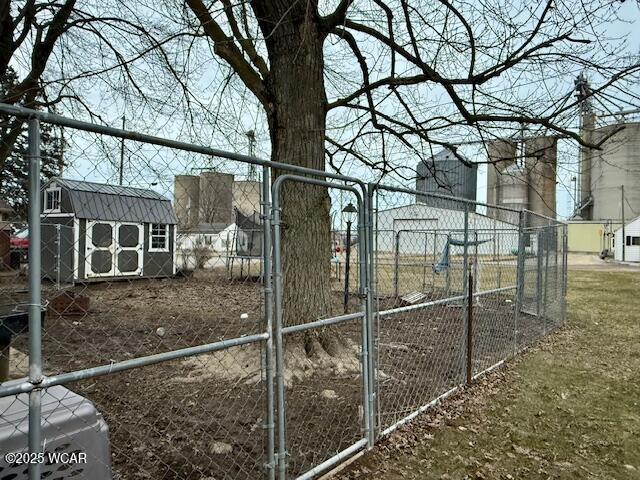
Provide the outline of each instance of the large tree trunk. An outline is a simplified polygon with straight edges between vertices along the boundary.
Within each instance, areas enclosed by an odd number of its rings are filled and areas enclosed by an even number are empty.
[[[272,147],[272,160],[284,163],[324,170],[325,162],[324,151],[326,110],[326,100],[323,72],[323,39],[316,19],[305,8],[305,1],[293,6],[288,2],[253,2],[266,39],[270,63],[270,75],[267,81],[267,89],[272,101],[272,110],[268,113]],[[326,188],[290,182],[283,185],[282,205],[283,311],[285,325],[305,323],[329,314],[331,309],[330,274],[330,199]],[[320,335],[316,335],[325,350],[332,344]]]

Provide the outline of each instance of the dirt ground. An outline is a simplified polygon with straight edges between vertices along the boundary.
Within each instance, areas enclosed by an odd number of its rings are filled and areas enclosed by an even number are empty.
[[[188,479],[254,479],[263,476],[265,460],[265,393],[262,345],[248,345],[206,355],[173,361],[75,383],[68,387],[92,400],[110,427],[113,470],[117,478]],[[262,331],[262,286],[254,282],[230,282],[222,275],[205,275],[189,278],[98,283],[74,287],[75,292],[90,296],[91,308],[85,316],[50,315],[46,318],[43,339],[45,370],[48,375],[246,335]],[[361,383],[358,359],[361,329],[357,320],[334,328],[335,334],[345,340],[346,350],[337,358],[305,355],[301,333],[286,338],[287,428],[289,472],[293,475],[302,473],[361,439]],[[422,311],[391,316],[378,322],[379,418],[383,429],[464,379],[464,311],[460,305],[450,304]],[[497,294],[484,298],[474,308],[473,373],[477,373],[540,337],[545,327],[536,317],[521,315],[518,325],[518,336],[514,337],[512,294]],[[27,335],[19,335],[12,346],[19,351],[27,351]],[[337,291],[333,313],[339,313],[342,297]],[[394,305],[387,300],[381,300],[381,309]],[[358,298],[351,298],[351,309],[357,308]],[[53,295],[48,287],[44,296]]]
[[[640,421],[638,400],[640,396],[640,346],[638,339],[639,278],[637,273],[623,270],[611,272],[604,267],[596,270],[572,270],[569,279],[569,320],[567,326],[535,348],[507,364],[505,368],[489,376],[420,417],[335,476],[344,480],[367,479],[449,479],[603,479],[640,479]]]

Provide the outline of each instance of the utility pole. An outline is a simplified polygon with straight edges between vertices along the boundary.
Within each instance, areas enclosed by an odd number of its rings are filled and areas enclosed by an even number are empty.
[[[624,203],[625,199],[624,192],[624,185],[621,185],[621,209],[622,231],[622,262],[626,261],[625,250],[626,243],[625,222],[625,218]]]
[[[65,134],[64,126],[60,126],[60,136],[61,140],[60,145],[60,167],[59,176],[63,178],[65,171],[64,167],[65,155],[65,139],[64,132]]]
[[[254,130],[250,130],[244,133],[247,136],[249,144],[249,148],[248,152],[249,156],[254,157],[254,152],[256,140]],[[257,179],[256,170],[256,166],[252,164],[248,164],[248,170],[247,181],[256,181]]]
[[[123,179],[124,157],[125,147],[124,142],[124,138],[122,138],[121,141],[120,155],[119,174],[119,185],[122,186],[123,184]],[[122,130],[126,129],[125,128],[125,115],[123,115],[122,118]]]

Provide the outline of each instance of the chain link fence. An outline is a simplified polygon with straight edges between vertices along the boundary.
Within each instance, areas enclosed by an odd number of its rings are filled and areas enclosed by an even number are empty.
[[[256,479],[315,478],[358,451],[366,449],[407,421],[562,325],[565,315],[566,273],[566,225],[539,215],[450,198],[429,205],[430,195],[408,189],[368,185],[355,178],[273,163],[241,155],[2,105],[2,115],[23,118],[29,129],[29,178],[21,191],[30,212],[4,212],[0,232],[2,315],[0,325],[0,450],[12,453],[0,461],[0,478],[203,478]],[[52,179],[39,175],[48,155],[39,136],[40,122],[65,129],[64,172]],[[308,212],[285,208],[302,195],[309,200]],[[309,245],[323,246],[316,259]],[[319,210],[333,221],[323,223]]]

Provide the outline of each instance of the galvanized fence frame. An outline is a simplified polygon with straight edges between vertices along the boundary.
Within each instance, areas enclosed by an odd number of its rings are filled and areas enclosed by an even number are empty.
[[[461,231],[463,236],[463,284],[461,295],[447,294],[446,298],[432,299],[416,304],[384,309],[378,305],[374,309],[375,337],[371,347],[376,353],[376,364],[374,372],[378,374],[384,366],[380,360],[379,343],[383,336],[380,325],[387,318],[410,312],[419,312],[460,301],[464,309],[461,348],[464,359],[464,374],[461,380],[442,386],[440,393],[427,400],[390,425],[383,425],[383,415],[384,392],[379,388],[380,378],[373,379],[376,389],[378,438],[384,437],[486,373],[498,368],[506,361],[551,331],[547,326],[549,320],[546,308],[550,288],[549,275],[549,255],[552,250],[556,252],[556,278],[560,276],[560,317],[554,324],[554,328],[562,324],[566,314],[566,280],[567,276],[566,223],[525,210],[516,210],[443,195],[425,193],[406,188],[376,185],[374,191],[403,194],[407,196],[450,200],[459,204],[464,216],[464,224],[462,228],[433,227],[430,231],[423,226],[413,231],[419,233],[445,231],[450,232]],[[477,206],[507,212],[513,216],[513,227],[510,232],[517,235],[517,256],[515,260],[515,283],[482,290],[474,289],[474,268],[470,268],[470,244],[473,234],[477,240],[478,229],[470,227],[470,213],[477,214]],[[510,315],[512,346],[498,361],[479,371],[473,369],[473,345],[476,334],[473,329],[474,309],[473,299],[492,296],[497,294],[512,294],[514,307]],[[536,272],[535,298],[540,306],[536,311],[543,323],[541,334],[524,342],[519,340],[520,328],[524,322],[522,308],[525,283],[526,239],[529,229],[540,233],[539,244],[546,246],[535,251]],[[400,265],[399,235],[407,230],[394,231],[393,250],[393,289],[395,298],[399,297],[398,289]],[[372,240],[371,274],[377,286],[379,272],[376,240]],[[371,201],[373,215],[377,220],[378,204]],[[377,240],[378,229],[375,220],[371,231]],[[372,298],[380,299],[374,285]],[[527,228],[528,222],[536,223],[535,227]],[[560,243],[550,243],[555,239],[561,239]],[[562,253],[558,265],[558,251]],[[484,230],[492,231],[485,226]],[[439,209],[445,214],[445,209]]]
[[[312,478],[333,467],[360,450],[369,449],[379,440],[482,375],[502,365],[504,361],[528,346],[518,342],[518,327],[522,323],[525,280],[527,218],[536,218],[540,222],[538,243],[548,246],[536,252],[536,313],[544,319],[543,336],[563,323],[566,313],[567,270],[567,229],[564,223],[529,212],[518,211],[437,194],[428,194],[411,189],[364,183],[357,178],[269,161],[249,156],[80,121],[48,113],[0,104],[0,114],[22,118],[28,122],[29,144],[29,304],[29,376],[23,381],[10,387],[0,384],[0,397],[29,393],[28,452],[33,453],[43,452],[41,394],[49,387],[212,352],[249,344],[260,344],[264,353],[264,385],[266,401],[264,426],[266,449],[264,453],[265,478],[284,480],[288,478],[287,466],[286,411],[283,338],[290,333],[360,320],[361,338],[362,436],[358,441],[298,476],[302,479]],[[100,366],[64,372],[51,376],[43,376],[42,347],[40,256],[40,122],[178,150],[225,158],[262,167],[263,276],[264,320],[261,333],[131,359]],[[289,181],[348,191],[358,199],[358,252],[360,309],[356,312],[319,320],[302,325],[286,326],[282,325],[282,267],[280,247],[281,185]],[[381,191],[446,199],[463,204],[464,226],[455,233],[464,235],[461,294],[412,305],[380,309],[376,289],[377,193]],[[460,345],[464,344],[465,364],[464,379],[423,402],[391,425],[384,425],[381,419],[381,400],[379,343],[381,322],[390,317],[427,311],[453,302],[461,302],[465,320]],[[469,216],[478,206],[509,211],[519,219],[514,228],[518,236],[515,284],[482,290],[475,289],[468,245],[471,233]],[[474,299],[513,291],[513,345],[508,355],[481,371],[474,371],[472,363]],[[549,263],[551,250],[556,252],[552,263],[555,288],[561,288],[557,315],[549,329],[546,308],[549,292]],[[41,475],[39,462],[28,465],[30,479],[39,479]],[[396,290],[399,280],[399,252],[395,251]],[[394,242],[398,251],[400,231]],[[280,174],[272,181],[276,171]],[[557,290],[553,298],[558,300]]]

